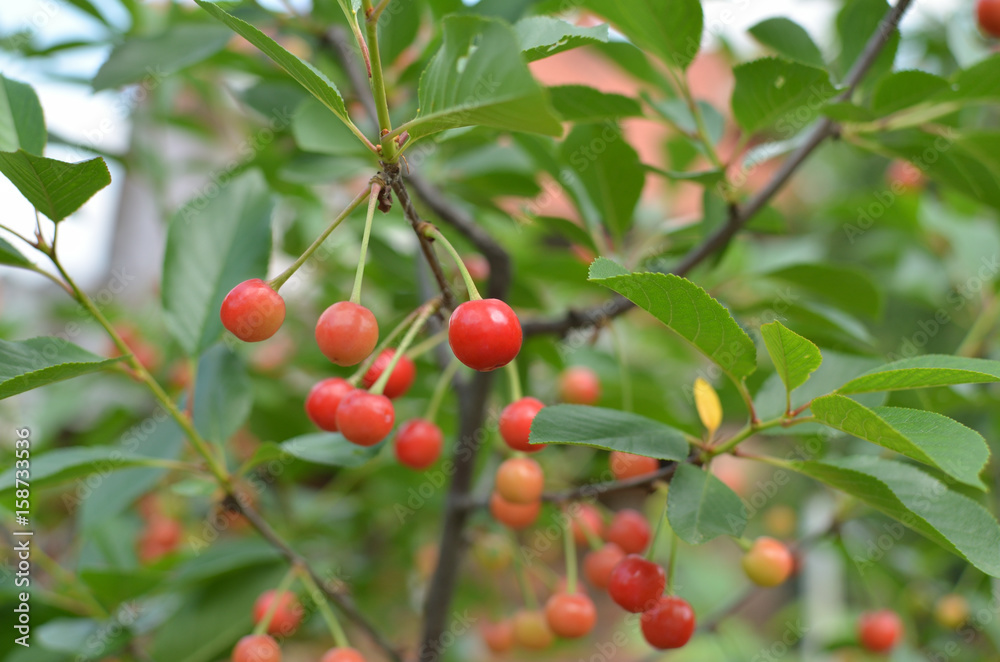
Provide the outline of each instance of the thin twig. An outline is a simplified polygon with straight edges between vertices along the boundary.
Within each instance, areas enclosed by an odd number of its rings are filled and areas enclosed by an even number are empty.
[[[445,308],[452,309],[456,306],[454,295],[444,272],[443,267],[433,247],[431,239],[419,230],[419,226],[423,222],[414,206],[403,181],[398,177],[392,180],[392,188],[403,207],[404,214],[417,236],[421,249],[442,294],[442,302]]]

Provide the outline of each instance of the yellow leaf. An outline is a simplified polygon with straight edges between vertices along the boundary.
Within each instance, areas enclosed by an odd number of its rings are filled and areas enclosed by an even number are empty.
[[[700,377],[696,379],[694,386],[694,397],[697,410],[700,418],[702,422],[708,430],[710,434],[714,434],[720,425],[722,420],[722,407],[718,395],[711,385],[706,381]]]

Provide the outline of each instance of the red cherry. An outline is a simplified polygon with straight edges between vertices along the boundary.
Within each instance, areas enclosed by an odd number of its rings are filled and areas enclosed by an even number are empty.
[[[529,453],[536,452],[544,448],[544,444],[533,445],[529,443],[530,430],[532,422],[537,414],[545,405],[534,397],[524,397],[506,406],[502,411],[499,420],[499,430],[502,437],[511,449]]]
[[[560,399],[564,402],[572,404],[592,405],[600,399],[601,391],[600,381],[596,373],[589,368],[581,366],[575,366],[567,369],[560,375],[558,385]]]
[[[398,361],[383,390],[383,394],[392,400],[405,394],[413,383],[416,373],[416,367],[413,361],[404,354]],[[375,383],[391,361],[397,351],[393,347],[382,351],[362,379],[364,387],[369,388]]]
[[[267,635],[247,635],[240,639],[234,648],[231,658],[231,662],[281,662],[281,649],[275,640]]]
[[[448,331],[449,343],[455,356],[465,365],[479,371],[491,371],[510,363],[520,351],[522,340],[522,332],[520,322],[511,308],[505,303],[497,299],[480,299],[466,302],[458,306],[450,317]]]
[[[579,638],[585,636],[593,629],[597,619],[596,609],[591,599],[582,593],[557,593],[550,597],[545,608],[546,620],[551,630],[557,635],[564,638]]]
[[[925,181],[925,177],[920,169],[914,165],[904,160],[892,160],[887,171],[887,179],[891,185],[898,185],[901,191],[915,191],[923,188]]]
[[[376,395],[363,390],[357,389],[344,396],[337,410],[336,419],[338,429],[347,440],[361,446],[372,446],[383,440],[391,432],[394,422],[394,409],[390,400],[383,395]]]
[[[599,589],[607,589],[613,569],[627,555],[616,543],[607,543],[601,549],[589,552],[583,559],[583,568],[584,574],[590,584]]]
[[[514,640],[524,648],[539,650],[546,648],[553,643],[554,636],[547,622],[545,615],[540,611],[520,610],[513,618]]]
[[[274,601],[278,599],[278,605],[266,630],[269,634],[287,637],[296,631],[304,615],[303,609],[293,593],[285,591],[278,596],[277,590],[268,590],[261,594],[256,601],[253,608],[253,618],[255,624],[261,623]]]
[[[377,321],[371,311],[360,305],[347,301],[342,301],[332,305],[323,312],[316,325],[315,334],[318,345],[323,354],[332,362],[341,366],[355,365],[369,356],[377,344],[379,333]]]
[[[653,605],[662,596],[666,583],[666,576],[662,567],[635,554],[626,556],[612,571],[608,587],[609,594],[615,602],[628,611],[635,613],[641,612]]]
[[[1000,0],[979,0],[977,7],[978,22],[981,29],[986,33],[995,37],[1000,37]]]
[[[659,470],[659,461],[654,458],[618,451],[611,451],[609,458],[609,467],[617,480],[626,480],[654,473]]]
[[[342,648],[332,648],[325,652],[320,662],[366,662],[364,656],[354,648],[344,647]]]
[[[749,578],[757,585],[767,587],[777,586],[785,581],[793,571],[795,563],[794,556],[786,546],[779,541],[769,537],[761,537],[756,539],[742,559],[742,565]]]
[[[305,409],[308,416],[313,423],[323,430],[334,432],[338,430],[336,419],[337,410],[343,398],[355,388],[345,379],[335,377],[322,380],[313,386],[305,401]]]
[[[417,418],[404,423],[397,431],[395,445],[395,453],[400,463],[408,467],[419,470],[425,469],[433,464],[440,455],[443,444],[443,436],[439,427],[429,421]]]
[[[689,603],[681,598],[670,596],[662,596],[646,611],[641,615],[641,628],[644,636],[648,643],[658,649],[674,649],[682,647],[690,640],[695,628],[695,614]]]
[[[873,652],[886,652],[893,648],[902,637],[903,627],[901,620],[893,610],[880,610],[862,614],[858,622],[858,636],[862,646],[866,649]]]
[[[499,466],[496,477],[496,491],[507,501],[517,504],[525,504],[537,501],[541,498],[544,485],[544,475],[541,467],[535,460],[525,457],[515,457],[505,461]]]
[[[484,641],[489,649],[495,653],[503,653],[511,649],[515,643],[514,638],[514,627],[512,622],[508,620],[504,620],[499,622],[489,622],[485,623],[479,628]]]
[[[540,512],[541,503],[537,502],[526,504],[517,504],[507,501],[495,491],[491,496],[489,507],[492,516],[501,523],[512,529],[524,529],[535,522]]]
[[[588,543],[590,538],[598,539],[603,538],[604,530],[604,523],[603,518],[599,510],[591,504],[581,503],[575,511],[571,511],[572,522],[571,522],[575,542],[579,545],[584,545]]]
[[[643,552],[649,544],[652,533],[649,525],[645,517],[637,511],[632,509],[623,509],[615,514],[607,531],[606,538],[609,542],[616,544],[627,553],[637,554]]]
[[[257,342],[265,340],[274,335],[281,326],[285,317],[285,304],[283,298],[265,282],[260,279],[250,279],[239,284],[226,295],[220,310],[220,315],[223,326],[241,340],[248,342]]]
[[[181,540],[183,533],[182,525],[176,520],[166,516],[155,514],[150,517],[144,530],[138,542],[138,554],[141,561],[146,562],[151,562],[176,550]]]

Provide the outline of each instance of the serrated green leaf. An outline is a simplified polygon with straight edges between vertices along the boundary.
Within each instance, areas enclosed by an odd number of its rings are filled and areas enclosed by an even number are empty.
[[[683,463],[678,465],[670,484],[667,502],[667,517],[674,532],[687,544],[698,545],[723,535],[739,537],[743,534],[747,521],[746,507],[738,495],[711,473],[693,465]]]
[[[871,109],[876,116],[881,117],[924,102],[935,94],[949,87],[948,81],[938,76],[919,70],[907,70],[889,73],[881,79],[875,88],[871,103]]]
[[[31,154],[22,149],[15,152],[0,152],[0,170],[18,189],[37,210],[56,222],[61,221],[79,208],[97,192],[111,183],[111,176],[102,157],[76,163],[67,163]]]
[[[630,273],[610,260],[599,258],[591,266],[589,280],[614,290],[651,314],[713,361],[736,380],[752,374],[757,366],[755,345],[752,340],[733,318],[727,309],[696,284],[676,275],[656,273]]]
[[[994,54],[971,66],[952,75],[950,88],[939,95],[940,98],[955,101],[962,101],[1000,99],[1000,54]]]
[[[599,43],[608,42],[608,25],[600,25],[592,27],[579,27],[565,21],[548,16],[533,16],[521,19],[514,26],[523,55],[529,61],[539,60],[577,47]]]
[[[203,437],[218,444],[224,444],[243,424],[249,416],[253,405],[253,388],[243,359],[224,345],[218,344],[202,354],[198,365],[193,412],[194,424]]]
[[[637,100],[623,95],[602,92],[596,89],[581,85],[567,85],[548,88],[553,107],[563,120],[579,123],[601,122],[607,119],[616,119],[624,117],[637,117],[642,115],[642,108]]]
[[[747,30],[757,41],[789,59],[822,69],[825,65],[821,52],[806,30],[792,20],[782,17],[776,17],[761,21]]]
[[[791,331],[779,322],[775,321],[761,326],[760,331],[778,374],[789,392],[794,390],[806,382],[810,376],[822,364],[822,356],[817,346],[807,339]]]
[[[45,146],[47,135],[43,111],[34,89],[28,84],[10,79],[0,75],[0,152],[14,152],[21,149],[36,155],[41,155]]]
[[[604,408],[578,405],[555,405],[541,409],[531,424],[530,444],[560,444],[583,445],[609,450],[614,450],[661,459],[682,461],[688,457],[688,442],[682,432],[666,424],[633,413]]]
[[[945,484],[912,465],[870,456],[858,456],[823,462],[791,462],[790,467],[853,496],[894,518],[948,550],[967,560],[990,576],[1000,576],[1000,525],[982,506],[967,497],[949,489]]]
[[[500,21],[471,16],[451,16],[443,20],[443,43],[422,74],[419,89],[419,114],[404,125],[412,139],[448,129],[476,125],[557,136],[562,133],[562,125],[551,109],[545,91],[534,79],[520,56],[520,47],[513,29]]]
[[[837,393],[848,394],[910,389],[971,383],[985,383],[1000,382],[1000,362],[983,359],[958,357],[945,355],[924,355],[894,362],[871,370],[851,380],[837,389]]]
[[[813,415],[821,422],[829,426],[940,469],[957,480],[980,489],[985,489],[978,475],[989,458],[989,449],[981,435],[951,419],[936,413],[895,407],[881,407],[870,409],[847,397],[835,394],[814,399],[810,408]]]
[[[577,125],[563,142],[561,150],[562,158],[572,169],[593,206],[598,217],[590,219],[593,224],[599,224],[611,231],[615,237],[621,238],[631,226],[634,212],[640,198],[645,183],[645,172],[637,153],[627,141],[619,128],[612,123]]]
[[[734,69],[735,83],[731,101],[731,105],[735,119],[748,132],[755,133],[771,127],[783,137],[790,137],[805,127],[815,116],[825,101],[836,94],[836,90],[830,82],[828,72],[818,68],[777,58],[763,58],[739,65]]]
[[[102,370],[122,360],[121,357],[110,359],[98,356],[61,338],[51,337],[38,337],[22,341],[10,341],[0,340],[0,400],[8,397],[53,383]]]
[[[353,125],[337,86],[312,65],[289,52],[254,26],[226,12],[216,5],[205,0],[196,0],[197,4],[218,20],[243,37],[260,50],[294,79],[340,119],[346,125]]]
[[[0,237],[0,264],[5,265],[22,268],[32,268],[32,263],[18,251],[15,247],[5,240]]]
[[[193,23],[182,23],[170,27],[166,32],[153,36],[133,36],[114,48],[93,79],[92,86],[95,91],[118,87],[142,81],[150,87],[158,86],[166,77],[184,68],[202,61],[222,50],[232,37],[231,31],[220,25]]]
[[[625,3],[618,0],[584,0],[583,4],[608,20],[641,49],[659,58],[669,65],[686,69],[699,52],[704,21],[701,3],[697,0],[631,0]]]
[[[314,98],[307,97],[296,109],[293,115],[291,127],[293,136],[297,144],[303,151],[340,156],[358,156],[375,161],[372,153],[360,143],[346,126],[328,111],[326,107]]]
[[[219,312],[224,297],[231,289],[244,280],[265,275],[271,248],[271,196],[267,185],[258,171],[252,170],[232,179],[213,197],[199,197],[189,203],[174,216],[168,230],[162,285],[162,298],[168,327],[188,355],[196,356],[216,342],[223,330]]]

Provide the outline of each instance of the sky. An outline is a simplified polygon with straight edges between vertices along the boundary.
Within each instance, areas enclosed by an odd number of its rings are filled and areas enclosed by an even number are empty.
[[[130,132],[128,91],[106,91],[94,94],[88,86],[57,81],[34,64],[0,51],[0,74],[31,83],[38,92],[50,131],[73,141],[93,145],[113,153],[126,150]],[[827,53],[833,41],[832,25],[838,3],[830,0],[704,0],[705,20],[711,42],[713,33],[721,34],[740,52],[751,56],[756,47],[745,34],[747,28],[768,17],[786,16],[802,24]],[[93,285],[104,273],[104,266],[109,255],[123,172],[113,163],[109,163],[113,182],[61,225],[60,238],[64,263],[71,272],[78,275],[82,286]],[[4,0],[0,5],[0,32],[7,34],[22,29],[33,29],[42,45],[101,35],[102,28],[98,22],[67,4],[51,0]],[[0,177],[0,209],[4,210],[4,222],[25,234],[33,233],[34,215],[31,207],[5,178]],[[111,46],[84,50],[74,50],[54,61],[57,73],[87,79],[95,75]],[[957,4],[969,4],[967,20],[971,21],[973,0],[919,0],[901,25],[904,31],[955,12]],[[109,19],[123,25],[128,19],[117,0],[93,0]],[[45,155],[58,159],[77,162],[94,155],[52,144]],[[0,278],[15,279],[18,283],[42,285],[41,279],[34,275],[1,270]],[[262,0],[262,5],[282,11],[280,0]],[[309,0],[292,0],[297,10],[308,11]],[[905,67],[905,52],[899,55]],[[470,5],[478,0],[463,0]]]

